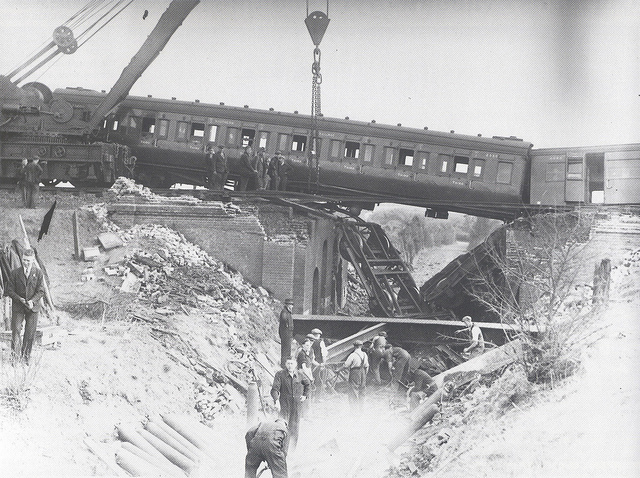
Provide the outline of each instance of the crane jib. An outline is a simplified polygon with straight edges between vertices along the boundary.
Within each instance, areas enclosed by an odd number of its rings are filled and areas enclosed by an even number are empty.
[[[153,30],[139,50],[132,59],[112,88],[95,111],[84,132],[88,135],[95,130],[112,108],[125,99],[133,85],[164,47],[174,33],[200,0],[173,0],[158,22]]]

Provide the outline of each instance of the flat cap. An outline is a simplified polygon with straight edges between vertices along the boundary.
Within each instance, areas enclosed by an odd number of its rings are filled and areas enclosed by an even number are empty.
[[[322,331],[320,329],[316,328],[315,328],[311,330],[311,334],[318,335],[322,335]]]
[[[311,340],[315,340],[315,336],[311,333],[310,333],[306,335],[306,338]]]
[[[286,299],[284,303],[287,305],[293,305],[293,299],[289,298],[287,299]]]
[[[353,343],[354,346],[361,346],[363,345],[363,341],[359,340],[355,340]]]

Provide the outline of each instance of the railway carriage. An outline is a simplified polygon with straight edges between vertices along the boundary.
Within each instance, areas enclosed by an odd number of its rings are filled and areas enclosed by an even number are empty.
[[[640,144],[627,144],[623,145],[540,149],[531,151],[531,205],[556,206],[571,204],[640,204]]]
[[[293,167],[289,183],[292,189],[303,191],[311,188],[315,191],[345,198],[377,197],[404,203],[424,206],[442,203],[442,210],[464,209],[476,204],[521,205],[527,202],[530,143],[513,138],[487,138],[386,125],[323,117],[318,120],[319,149],[317,170],[309,160],[311,118],[305,115],[182,101],[129,96],[105,119],[100,140],[128,145],[136,159],[137,178],[148,185],[167,187],[175,183],[204,184],[205,167],[204,156],[207,145],[223,144],[226,149],[232,174],[237,173],[236,165],[244,146],[265,147],[268,157],[280,149]],[[77,109],[93,109],[101,102],[104,94],[76,88],[58,89],[53,95],[63,98]]]

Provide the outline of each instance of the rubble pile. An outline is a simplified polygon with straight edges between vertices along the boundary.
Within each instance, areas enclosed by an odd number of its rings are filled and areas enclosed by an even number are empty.
[[[142,185],[138,184],[132,179],[122,177],[118,177],[107,193],[109,200],[119,200],[125,197],[133,196],[148,201],[176,201],[181,203],[198,204],[202,202],[201,200],[192,196],[168,197],[158,195],[154,193],[148,188]]]
[[[352,268],[351,263],[348,266],[347,278],[346,299],[345,307],[337,310],[338,315],[365,316],[370,316],[369,298],[366,291],[360,282],[360,280]]]
[[[109,256],[118,256],[120,260],[103,264],[104,278],[97,278],[113,288],[118,303],[124,303],[128,297],[127,306],[120,318],[143,324],[148,327],[150,336],[162,344],[170,359],[193,372],[197,379],[192,390],[194,406],[206,423],[224,411],[238,411],[244,404],[244,395],[250,381],[265,379],[264,375],[275,362],[267,358],[272,348],[277,348],[274,338],[277,321],[273,312],[280,307],[262,287],[255,288],[245,282],[241,274],[232,270],[189,241],[181,234],[164,226],[152,225],[137,225],[127,230],[121,230],[110,222],[103,207],[93,206],[92,210],[104,229],[118,236],[121,252],[117,255],[107,251]]]
[[[624,283],[629,282],[628,279],[632,279],[640,274],[640,249],[636,249],[626,254],[623,259],[620,265],[613,267],[611,273],[611,278],[612,282],[620,286]],[[618,295],[627,296],[632,299],[637,291],[638,284],[635,284],[636,287],[631,287],[632,290],[619,290]],[[617,287],[620,289],[626,289],[626,287]]]
[[[399,464],[389,469],[386,476],[395,478],[414,476],[437,471],[440,466],[455,458],[467,446],[463,443],[473,442],[475,438],[466,435],[464,425],[483,422],[490,420],[498,420],[510,410],[525,407],[532,394],[533,386],[528,380],[520,367],[513,365],[498,377],[494,374],[477,377],[467,385],[440,403],[440,412],[436,414],[428,426],[417,432],[411,440],[409,450],[402,454]]]

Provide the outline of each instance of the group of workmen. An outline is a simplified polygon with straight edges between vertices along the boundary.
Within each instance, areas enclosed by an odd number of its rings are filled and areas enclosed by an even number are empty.
[[[269,158],[264,147],[260,147],[254,156],[252,145],[246,145],[240,158],[237,169],[239,176],[238,191],[257,190],[277,190],[284,191],[287,187],[289,175],[293,168],[290,163],[286,161],[281,151],[276,151],[274,156]],[[207,184],[210,189],[221,191],[225,186],[229,172],[229,166],[223,144],[218,144],[214,153],[212,146],[208,147],[206,152],[207,178]]]
[[[364,344],[360,339],[353,342],[353,349],[344,363],[333,372],[326,368],[327,348],[320,329],[315,328],[303,338],[298,349],[292,355],[293,337],[293,299],[287,299],[279,318],[279,334],[281,342],[281,370],[276,372],[271,390],[274,404],[279,403],[279,417],[275,420],[267,420],[251,428],[246,434],[247,454],[245,464],[245,478],[255,478],[260,463],[266,461],[273,477],[284,478],[288,477],[286,459],[289,447],[294,448],[298,439],[300,419],[306,410],[312,389],[318,394],[322,393],[329,374],[334,373],[339,377],[346,370],[347,393],[352,411],[356,415],[362,412],[368,382],[378,385],[397,384],[397,394],[408,397],[412,407],[434,392],[437,387],[432,377],[420,367],[421,362],[413,358],[404,348],[388,343],[388,334],[383,330],[371,339],[367,353],[363,349]],[[463,349],[463,357],[469,359],[484,353],[485,343],[481,330],[472,320],[469,315],[462,318],[468,333],[469,345]],[[381,377],[381,366],[385,364],[391,379],[384,383]]]

